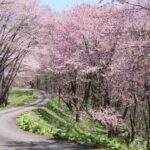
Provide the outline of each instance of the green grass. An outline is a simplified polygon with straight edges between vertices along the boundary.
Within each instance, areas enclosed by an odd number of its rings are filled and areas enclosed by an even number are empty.
[[[37,98],[37,95],[35,91],[31,90],[23,90],[15,89],[11,91],[9,97],[9,102],[7,107],[1,106],[0,105],[0,110],[2,110],[14,107],[20,106],[31,103],[32,102]]]
[[[107,138],[107,130],[101,126],[101,125],[86,118],[79,123],[75,122],[74,114],[73,114],[67,110],[67,109],[63,104],[59,105],[58,102],[57,98],[55,98],[47,103],[44,107],[31,111],[23,113],[22,115],[17,118],[17,124],[23,129],[31,132],[36,133],[52,138],[57,138],[70,141],[76,143],[84,145],[87,145],[95,147],[104,148],[110,150],[136,150],[136,148],[126,148],[122,140],[118,138],[112,138],[114,139]]]

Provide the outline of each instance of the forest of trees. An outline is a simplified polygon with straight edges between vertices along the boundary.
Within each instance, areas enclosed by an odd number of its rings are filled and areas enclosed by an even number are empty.
[[[46,91],[59,96],[60,101],[64,102],[68,108],[68,111],[74,112],[76,121],[80,121],[82,114],[86,112],[94,121],[97,121],[108,129],[108,136],[111,137],[123,134],[128,145],[135,140],[137,136],[141,136],[146,143],[148,148],[150,148],[150,3],[145,0],[138,0],[132,1],[122,0],[114,1],[108,4],[84,4],[77,6],[66,12],[58,13],[53,14],[48,7],[40,6],[36,0],[24,0],[20,1],[6,0],[0,0],[0,104],[7,104],[9,89],[18,71],[25,66],[21,64],[25,56],[33,58],[25,65],[30,69],[34,68],[36,63],[32,63],[33,59],[37,61],[39,65],[37,71],[38,76],[34,74],[33,79],[30,83],[33,88],[45,89]]]

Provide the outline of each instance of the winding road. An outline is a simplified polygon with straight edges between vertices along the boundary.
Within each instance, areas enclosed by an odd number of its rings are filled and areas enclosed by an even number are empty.
[[[0,150],[88,150],[93,150],[86,147],[84,147],[67,142],[63,141],[54,140],[50,140],[45,137],[34,134],[21,130],[16,124],[16,117],[20,115],[23,112],[38,108],[45,104],[49,99],[49,98],[44,92],[40,91],[39,90],[38,95],[39,95],[37,100],[34,102],[30,104],[23,106],[22,106],[15,108],[11,108],[11,109],[0,112]]]

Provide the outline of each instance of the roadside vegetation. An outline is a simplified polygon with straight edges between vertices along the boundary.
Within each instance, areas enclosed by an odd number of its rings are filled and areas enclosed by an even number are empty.
[[[10,108],[20,106],[24,106],[22,105],[28,104],[34,101],[35,99],[36,101],[37,96],[36,92],[32,90],[23,90],[15,89],[11,91],[10,94],[8,104],[5,108],[2,104],[0,107],[0,110],[2,110]]]
[[[122,137],[114,138],[108,138],[107,133],[108,131],[97,122],[94,122],[91,118],[84,114],[80,122],[76,122],[75,120],[75,116],[73,113],[69,112],[67,108],[64,104],[59,102],[58,98],[54,98],[54,99],[50,101],[43,107],[32,111],[26,112],[20,115],[17,119],[17,123],[21,128],[25,130],[52,138],[66,140],[76,143],[84,145],[87,145],[100,148],[104,148],[110,150],[143,150],[145,149],[140,149],[135,147],[135,146],[126,147]]]

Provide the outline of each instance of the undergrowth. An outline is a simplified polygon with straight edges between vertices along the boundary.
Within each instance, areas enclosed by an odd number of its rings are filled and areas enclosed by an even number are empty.
[[[2,106],[0,106],[0,110],[2,110],[10,108],[20,106],[24,106],[22,105],[28,104],[34,101],[38,97],[36,92],[32,90],[22,90],[16,89],[14,90],[13,90],[10,92],[8,104],[6,107]]]
[[[104,148],[110,150],[145,150],[133,147],[126,147],[122,139],[120,138],[108,138],[107,135],[107,130],[101,126],[101,125],[96,122],[94,122],[87,118],[78,123],[79,122],[75,122],[75,118],[73,113],[69,112],[65,106],[65,105],[59,103],[57,98],[54,98],[54,99],[48,102],[44,107],[28,112],[23,113],[22,115],[17,118],[17,122],[19,126],[23,129],[31,132],[36,133],[52,138],[58,138],[63,140],[67,140],[72,142],[84,145],[87,145],[95,147],[99,147]]]

